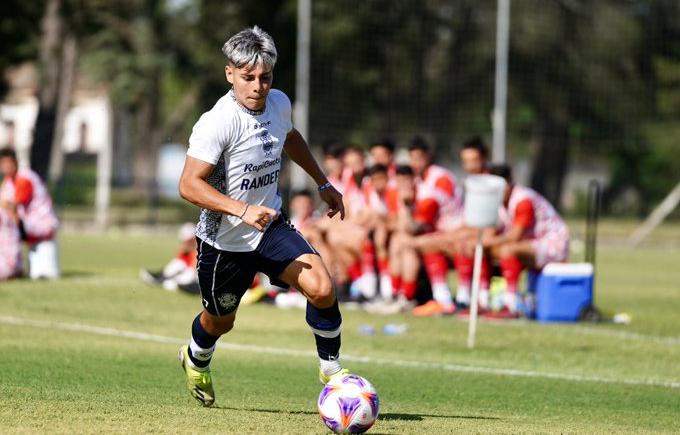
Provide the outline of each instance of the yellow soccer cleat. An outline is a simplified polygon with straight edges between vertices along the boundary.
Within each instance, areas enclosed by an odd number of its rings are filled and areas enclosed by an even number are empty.
[[[187,388],[192,396],[205,407],[209,407],[213,405],[215,398],[210,370],[200,371],[192,368],[189,364],[188,345],[183,345],[179,351],[179,360],[186,375],[186,382]]]
[[[342,369],[338,372],[330,376],[326,376],[320,368],[319,373],[319,379],[321,383],[325,385],[329,383],[331,380],[335,379],[339,379],[345,376],[349,375],[349,371],[346,369]]]

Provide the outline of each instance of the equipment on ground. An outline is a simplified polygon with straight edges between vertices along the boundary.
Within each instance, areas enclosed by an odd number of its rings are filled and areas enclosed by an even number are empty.
[[[345,376],[333,377],[324,387],[319,396],[318,403],[318,409],[322,420],[329,429],[335,433],[364,433],[374,425],[379,413],[379,398],[377,392],[370,382],[359,376],[350,374]]]
[[[498,218],[498,211],[503,199],[506,183],[503,178],[493,175],[474,175],[466,178],[465,185],[464,218],[466,226],[478,228],[479,232],[474,253],[473,273],[467,347],[473,348],[475,343],[476,329],[478,310],[478,301],[481,267],[483,253],[482,240],[482,229],[495,226]]]

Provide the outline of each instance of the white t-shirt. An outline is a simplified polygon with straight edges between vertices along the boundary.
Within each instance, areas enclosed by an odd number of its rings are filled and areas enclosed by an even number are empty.
[[[292,130],[291,105],[287,96],[279,90],[271,89],[267,97],[265,108],[262,112],[251,111],[239,104],[231,90],[217,102],[211,110],[203,114],[193,128],[189,141],[187,155],[216,166],[206,181],[213,187],[230,198],[256,205],[261,205],[280,211],[282,201],[278,191],[278,183],[281,167],[281,155],[287,134]],[[244,252],[255,250],[264,235],[236,217],[202,208],[196,233],[199,238],[218,249],[227,251]]]

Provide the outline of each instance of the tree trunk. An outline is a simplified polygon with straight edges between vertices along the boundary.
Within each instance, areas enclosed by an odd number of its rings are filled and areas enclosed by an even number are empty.
[[[531,187],[544,196],[559,210],[561,204],[561,195],[563,182],[568,166],[568,130],[567,123],[549,119],[545,116],[541,116],[536,124],[534,149],[532,166]]]
[[[114,118],[113,158],[113,176],[112,183],[117,186],[129,186],[133,185],[134,175],[133,169],[134,155],[132,136],[134,130],[133,123],[133,116],[129,108],[119,107],[115,109]]]
[[[44,178],[46,177],[50,160],[50,155],[53,139],[56,116],[59,83],[60,61],[60,53],[62,24],[60,14],[61,0],[48,0],[45,8],[45,12],[42,21],[42,29],[39,58],[41,71],[40,78],[39,109],[35,124],[30,163],[31,168]]]
[[[135,187],[148,192],[155,177],[155,165],[158,152],[158,144],[154,140],[156,135],[155,133],[158,127],[158,94],[157,89],[150,89],[148,98],[141,103],[138,107],[135,114],[135,149],[134,172]],[[158,88],[155,82],[152,88]]]

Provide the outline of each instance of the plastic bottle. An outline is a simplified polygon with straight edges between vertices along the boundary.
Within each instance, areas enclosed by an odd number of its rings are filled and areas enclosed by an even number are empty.
[[[367,336],[371,336],[375,335],[376,331],[374,327],[370,325],[366,324],[363,324],[359,326],[359,334],[362,335]]]
[[[395,335],[399,335],[403,334],[407,331],[408,327],[406,324],[386,324],[383,328],[383,334],[386,335],[390,336]]]

